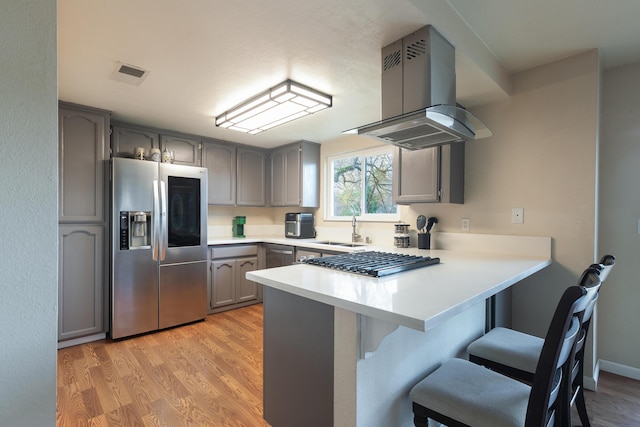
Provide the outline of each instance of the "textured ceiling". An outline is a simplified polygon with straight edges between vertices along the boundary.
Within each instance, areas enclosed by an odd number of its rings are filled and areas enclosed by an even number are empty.
[[[272,147],[302,139],[323,142],[339,136],[342,131],[380,119],[380,47],[430,23],[456,46],[458,102],[471,107],[508,97],[510,74],[592,48],[600,48],[606,67],[640,61],[640,28],[633,19],[640,15],[640,2],[633,0],[606,2],[599,0],[537,0],[533,2],[506,0],[326,0],[319,2],[300,0],[245,0],[241,1],[197,0],[178,2],[171,0],[58,0],[58,69],[59,99],[110,110],[113,118],[262,147]],[[334,107],[253,136],[214,127],[213,117],[253,95],[289,78],[334,96]],[[132,86],[109,78],[118,60],[151,71],[141,86]]]

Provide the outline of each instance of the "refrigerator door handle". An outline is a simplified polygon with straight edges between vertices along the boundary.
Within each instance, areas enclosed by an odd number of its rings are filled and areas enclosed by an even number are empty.
[[[159,217],[160,219],[159,191],[158,180],[153,180],[153,210],[152,219],[153,223],[152,226],[153,230],[152,237],[152,257],[154,261],[158,261],[158,253],[160,241],[160,224]]]
[[[160,183],[160,210],[161,208],[160,217],[160,261],[164,261],[165,259],[168,242],[168,234],[167,211],[167,191],[166,187],[165,182],[161,180]]]

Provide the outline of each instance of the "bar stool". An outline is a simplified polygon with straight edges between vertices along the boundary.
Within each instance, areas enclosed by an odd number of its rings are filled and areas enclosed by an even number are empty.
[[[592,270],[580,283],[588,286],[573,286],[565,290],[557,306],[543,345],[531,386],[465,360],[453,359],[448,361],[412,388],[410,395],[413,402],[414,421],[415,427],[427,427],[429,418],[451,427],[471,426],[484,427],[546,427],[554,425],[560,403],[559,398],[563,374],[569,371],[569,365],[574,353],[575,343],[580,331],[580,320],[588,303],[594,297],[587,290],[599,286],[600,280],[596,272]]]
[[[544,340],[540,338],[506,328],[498,327],[492,330],[468,346],[469,360],[526,383],[531,384],[533,380],[534,374],[541,352]],[[593,299],[586,308],[581,323],[581,330],[576,343],[575,355],[571,367],[570,375],[565,376],[566,381],[562,398],[562,426],[571,426],[571,407],[574,401],[583,427],[590,427],[583,391],[583,376],[584,346],[587,336],[592,313],[598,298],[599,286],[593,295]],[[598,273],[601,283],[605,280],[615,264],[615,257],[611,255],[605,255],[601,259],[599,264],[592,264],[583,274],[583,279],[592,269]]]

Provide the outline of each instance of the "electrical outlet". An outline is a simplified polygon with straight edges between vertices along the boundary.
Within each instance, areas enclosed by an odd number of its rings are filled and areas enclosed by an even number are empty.
[[[522,208],[512,208],[511,221],[514,224],[523,224],[524,222],[524,209]]]
[[[470,229],[470,219],[466,218],[463,218],[461,221],[461,227],[462,231],[469,231]]]

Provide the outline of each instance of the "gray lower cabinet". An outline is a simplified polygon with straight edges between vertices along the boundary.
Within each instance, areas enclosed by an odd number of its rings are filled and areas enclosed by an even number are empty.
[[[239,206],[266,206],[265,178],[266,174],[266,152],[262,150],[251,149],[244,147],[237,147],[237,188],[236,192],[237,198],[235,203]]]
[[[423,203],[437,202],[444,203],[464,203],[464,142],[450,144],[414,151],[403,149],[395,149],[394,157],[393,203],[398,204]]]
[[[292,426],[325,427],[334,425],[334,307],[273,288],[264,287],[264,351],[263,360],[264,418],[271,426]]]
[[[106,310],[104,310],[106,282],[105,257],[105,227],[98,225],[59,225],[59,271],[58,308],[59,312],[58,335],[59,341],[102,333],[106,331],[104,318]]]
[[[308,141],[301,141],[272,150],[271,155],[271,177],[270,206],[319,207],[320,146],[321,145]]]
[[[211,258],[209,272],[209,299],[208,312],[213,313],[260,302],[258,284],[246,279],[245,274],[249,271],[258,270],[258,246],[251,244],[245,245],[224,245],[211,247]]]
[[[105,319],[108,283],[107,269],[108,255],[106,232],[108,225],[108,177],[110,112],[60,101],[58,112],[59,120],[59,199],[58,306],[58,333],[59,347],[105,337],[108,324]]]
[[[308,259],[317,258],[324,256],[321,252],[314,250],[296,247],[295,250],[295,260],[298,262]]]

